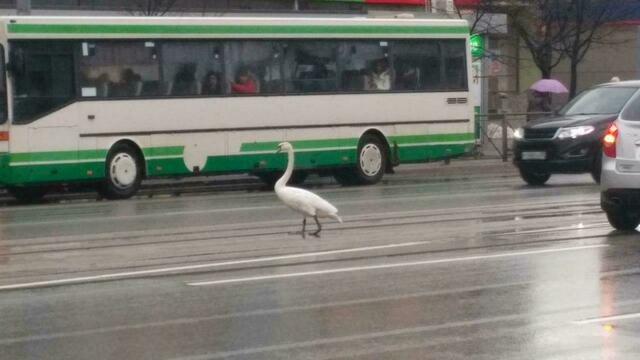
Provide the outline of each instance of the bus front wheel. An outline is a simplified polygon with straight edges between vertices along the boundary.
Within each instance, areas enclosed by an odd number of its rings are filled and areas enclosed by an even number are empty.
[[[336,169],[334,176],[337,181],[343,185],[370,185],[378,183],[382,178],[387,167],[388,153],[383,142],[378,136],[371,134],[365,134],[361,139],[359,143],[355,167],[344,168]]]
[[[131,146],[127,144],[118,144],[112,148],[107,158],[105,172],[105,181],[99,188],[100,194],[108,199],[126,199],[136,194],[140,187],[143,172],[142,161],[136,150]]]

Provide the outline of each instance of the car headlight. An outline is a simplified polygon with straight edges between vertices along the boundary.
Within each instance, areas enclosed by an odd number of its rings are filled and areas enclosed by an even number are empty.
[[[524,132],[523,128],[518,128],[514,131],[513,136],[516,139],[522,139],[524,136]]]
[[[578,126],[576,127],[560,128],[557,134],[557,139],[565,139],[570,138],[574,139],[581,136],[587,135],[593,132],[596,129],[592,126]]]

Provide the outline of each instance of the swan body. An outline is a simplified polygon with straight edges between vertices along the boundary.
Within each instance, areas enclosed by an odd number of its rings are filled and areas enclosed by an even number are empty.
[[[286,185],[292,175],[294,166],[294,154],[292,144],[285,142],[278,145],[276,152],[287,151],[288,155],[288,161],[286,170],[284,174],[275,184],[275,192],[279,199],[287,206],[293,210],[302,214],[303,218],[302,236],[305,237],[306,217],[313,217],[318,227],[318,230],[311,235],[319,236],[321,229],[319,218],[331,218],[342,223],[342,219],[337,215],[338,209],[326,200],[311,192],[300,188],[292,187]]]

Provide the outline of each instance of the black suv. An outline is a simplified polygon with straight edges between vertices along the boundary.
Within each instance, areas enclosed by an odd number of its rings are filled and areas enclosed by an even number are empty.
[[[601,140],[608,127],[617,117],[623,107],[640,86],[640,82],[618,82],[599,85],[583,92],[552,116],[530,122],[514,132],[514,164],[519,170],[522,178],[530,185],[543,185],[553,173],[583,173],[590,172],[596,182],[600,181],[602,155]]]

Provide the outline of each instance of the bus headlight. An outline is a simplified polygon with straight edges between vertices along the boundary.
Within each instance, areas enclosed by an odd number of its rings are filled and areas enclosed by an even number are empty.
[[[557,134],[557,139],[565,139],[569,138],[574,139],[581,136],[587,135],[593,132],[596,129],[592,126],[578,126],[576,127],[560,128]]]

